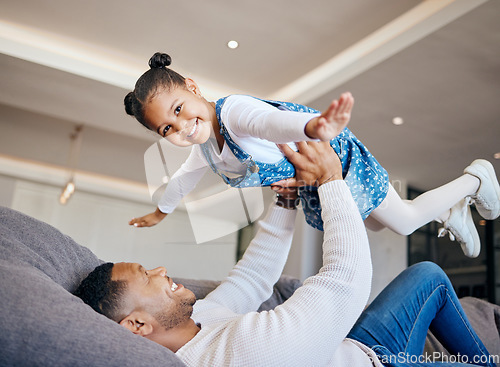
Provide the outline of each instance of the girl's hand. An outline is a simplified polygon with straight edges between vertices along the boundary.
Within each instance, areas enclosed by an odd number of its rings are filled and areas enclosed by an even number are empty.
[[[318,139],[322,141],[329,141],[337,136],[347,125],[351,116],[351,111],[354,103],[354,99],[350,93],[346,92],[341,95],[339,99],[332,102],[326,111],[325,111],[319,116],[310,120],[305,127],[305,132],[307,136],[313,139]]]
[[[157,208],[154,212],[146,215],[139,218],[133,218],[130,222],[129,220],[129,225],[132,225],[136,227],[150,227],[155,225],[165,218],[167,214],[162,212]]]
[[[297,187],[288,186],[287,180],[279,181],[280,185],[271,185],[271,189],[277,193],[276,205],[288,209],[295,209],[299,202],[298,198],[298,194]]]

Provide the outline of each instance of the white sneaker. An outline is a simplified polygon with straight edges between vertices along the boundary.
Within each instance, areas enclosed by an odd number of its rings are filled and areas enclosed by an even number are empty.
[[[471,198],[465,198],[459,202],[453,207],[451,208],[449,217],[443,224],[443,228],[440,229],[438,233],[438,237],[444,237],[448,232],[450,240],[459,242],[465,255],[469,257],[474,258],[479,255],[481,247],[479,235],[473,221],[469,206],[471,202]]]
[[[498,218],[500,215],[500,186],[493,167],[491,163],[486,160],[478,159],[470,163],[472,164],[465,168],[464,172],[472,175],[476,177],[480,180],[480,185],[478,191],[473,195],[471,197],[474,201],[477,211],[484,219],[491,220]]]

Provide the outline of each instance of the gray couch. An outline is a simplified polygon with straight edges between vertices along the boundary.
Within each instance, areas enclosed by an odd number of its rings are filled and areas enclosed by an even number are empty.
[[[0,336],[0,366],[107,366],[185,366],[182,362],[169,350],[132,333],[110,320],[96,313],[71,293],[88,273],[101,262],[92,252],[76,243],[70,238],[47,224],[7,208],[0,207],[0,302],[1,306],[0,323],[4,329]],[[500,344],[498,336],[499,307],[485,303],[485,307],[478,311],[473,305],[474,321],[484,330],[478,330],[492,353],[500,353]],[[288,298],[300,284],[298,280],[283,276],[275,287],[273,296],[261,306],[262,310],[271,309]],[[175,279],[196,293],[199,299],[216,286],[219,282],[187,279]]]

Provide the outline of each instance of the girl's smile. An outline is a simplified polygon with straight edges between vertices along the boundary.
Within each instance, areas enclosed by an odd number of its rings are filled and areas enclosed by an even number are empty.
[[[198,131],[198,119],[196,119],[195,123],[192,128],[190,132],[187,136],[189,138],[193,137]]]

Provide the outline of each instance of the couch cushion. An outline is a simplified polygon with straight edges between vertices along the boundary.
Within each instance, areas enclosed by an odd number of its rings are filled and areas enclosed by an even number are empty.
[[[16,265],[36,268],[49,277],[55,282],[71,292],[76,289],[81,280],[101,262],[90,250],[77,244],[73,240],[50,225],[8,208],[0,207],[0,259]]]
[[[79,299],[68,292],[74,290],[81,280],[100,262],[92,253],[52,227],[22,214],[6,208],[0,208],[0,310],[0,324],[4,325],[4,331],[0,336],[1,351],[0,366],[184,366],[182,362],[168,349],[146,339],[133,334],[121,326],[94,311]]]

